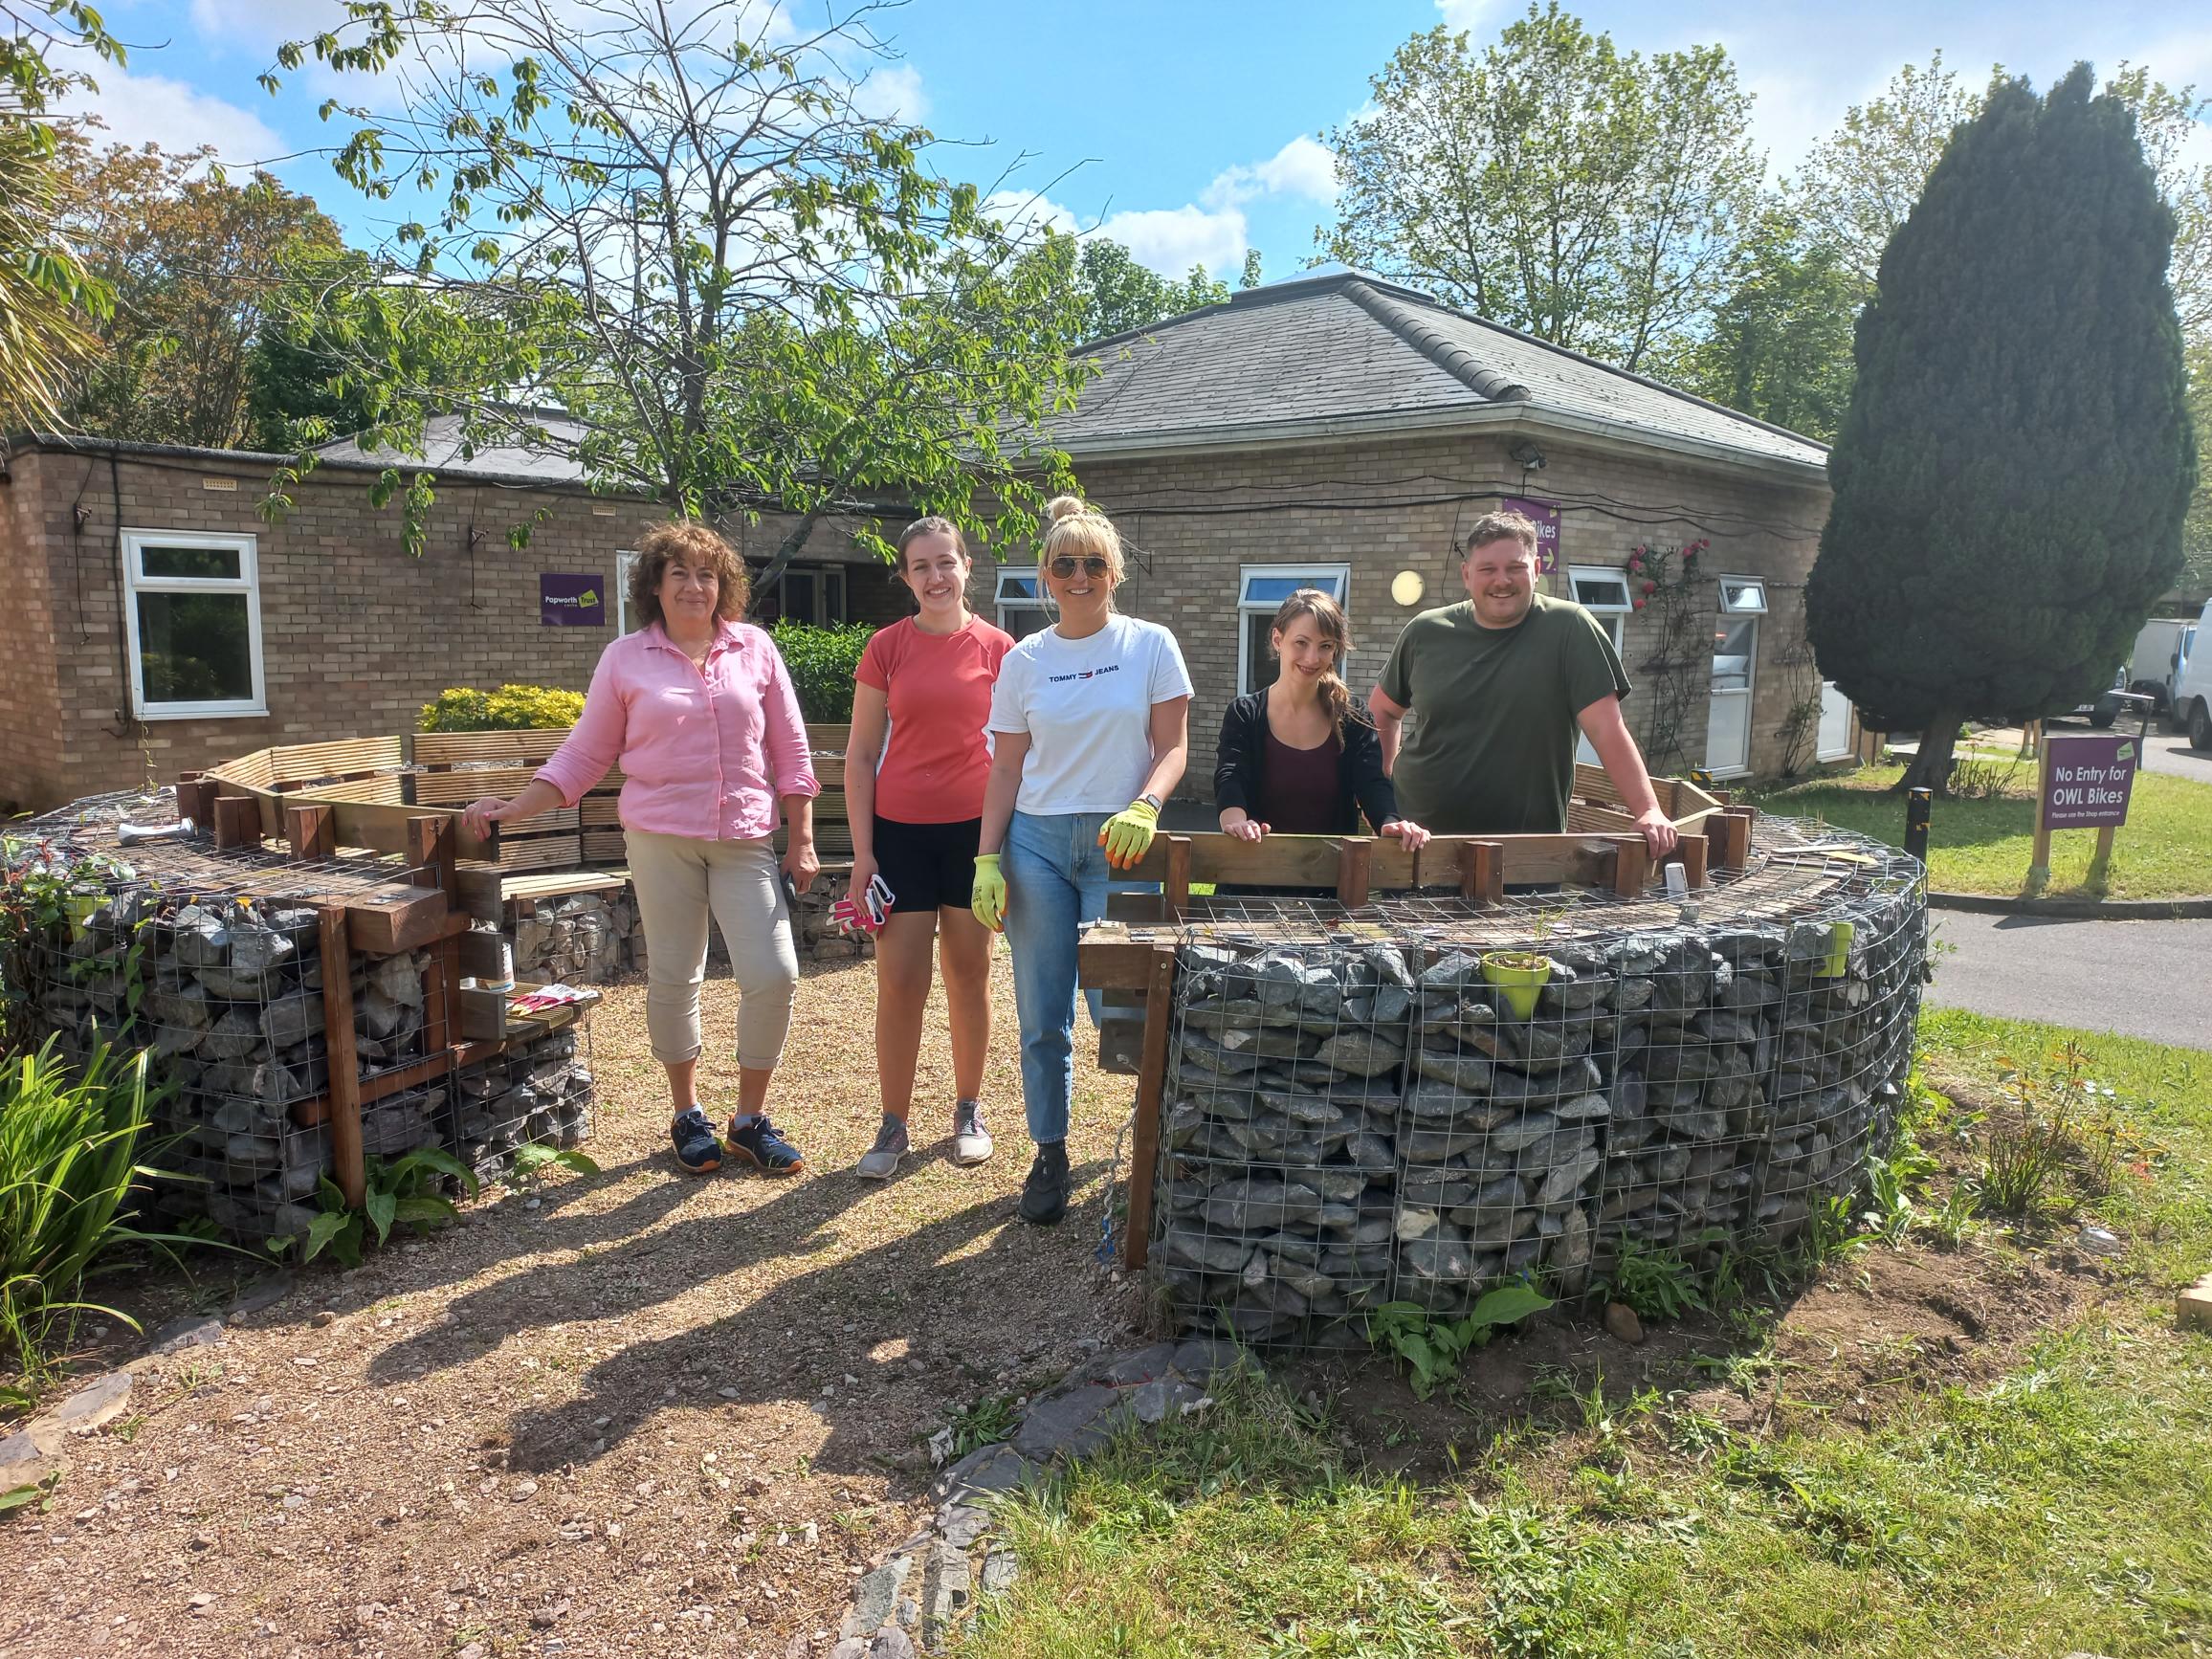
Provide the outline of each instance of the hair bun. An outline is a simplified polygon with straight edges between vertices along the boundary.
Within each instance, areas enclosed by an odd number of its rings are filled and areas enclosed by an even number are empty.
[[[1055,523],[1065,519],[1091,514],[1092,510],[1081,498],[1072,496],[1060,496],[1050,500],[1043,509],[1046,523]]]

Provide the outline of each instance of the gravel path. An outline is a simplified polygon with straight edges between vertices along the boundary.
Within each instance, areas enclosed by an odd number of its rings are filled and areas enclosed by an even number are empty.
[[[1097,1197],[1132,1085],[1079,1060],[1074,1153],[1082,1209],[1051,1233],[1012,1220],[1029,1144],[1020,1124],[1009,976],[997,973],[999,1026],[986,1093],[1001,1151],[980,1170],[956,1170],[944,1158],[952,1091],[940,1004],[925,1043],[916,1140],[924,1155],[889,1187],[863,1187],[847,1172],[874,1137],[873,969],[858,963],[808,973],[774,1109],[815,1170],[792,1182],[679,1176],[667,1151],[660,1079],[644,1044],[641,985],[612,987],[594,1023],[601,1174],[470,1207],[468,1225],[376,1255],[359,1272],[302,1271],[292,1294],[232,1327],[219,1345],[140,1361],[128,1415],[77,1447],[52,1510],[0,1527],[0,1655],[270,1655],[763,1654],[825,1651],[853,1581],[873,1556],[914,1531],[927,1477],[926,1436],[976,1397],[1020,1392],[1100,1345],[1128,1342],[1136,1297],[1095,1274]],[[709,1052],[734,1040],[736,992],[725,980],[708,985]]]

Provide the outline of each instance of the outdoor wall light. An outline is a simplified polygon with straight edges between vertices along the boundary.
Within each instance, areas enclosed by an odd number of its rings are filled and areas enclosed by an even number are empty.
[[[1393,578],[1390,588],[1391,598],[1400,607],[1410,607],[1419,603],[1425,593],[1425,580],[1418,571],[1407,569],[1400,572]]]
[[[1541,471],[1546,465],[1546,456],[1533,442],[1523,440],[1513,448],[1509,453],[1511,458],[1525,470]]]

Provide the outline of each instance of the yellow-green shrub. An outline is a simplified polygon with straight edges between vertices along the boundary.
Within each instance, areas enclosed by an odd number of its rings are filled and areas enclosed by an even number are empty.
[[[451,732],[554,728],[573,725],[583,713],[584,694],[564,689],[518,684],[504,684],[490,692],[470,688],[449,688],[423,708],[418,728],[425,732]]]

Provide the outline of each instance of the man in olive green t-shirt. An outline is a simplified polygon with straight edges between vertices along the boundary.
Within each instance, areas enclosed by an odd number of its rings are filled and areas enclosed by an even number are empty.
[[[1578,727],[1591,743],[1656,858],[1673,850],[1677,832],[1659,806],[1645,763],[1622,718],[1620,700],[1630,688],[1609,635],[1582,606],[1535,593],[1537,532],[1527,518],[1509,512],[1486,516],[1473,526],[1461,570],[1469,601],[1421,613],[1405,626],[1369,700],[1403,812],[1433,832],[1466,834],[1557,833],[1565,830]],[[1415,709],[1421,717],[1400,755],[1403,719]]]

